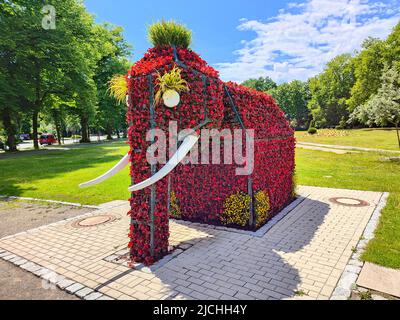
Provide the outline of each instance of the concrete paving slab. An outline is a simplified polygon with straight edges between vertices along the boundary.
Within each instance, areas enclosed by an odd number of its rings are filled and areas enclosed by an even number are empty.
[[[396,269],[392,269],[380,266],[372,263],[366,262],[363,267],[359,276],[357,280],[357,285],[366,288],[374,290],[391,295],[396,297],[400,297],[400,270]]]

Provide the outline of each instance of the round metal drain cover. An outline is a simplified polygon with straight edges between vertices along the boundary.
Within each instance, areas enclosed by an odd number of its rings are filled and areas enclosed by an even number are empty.
[[[89,227],[101,225],[116,220],[117,217],[112,215],[100,215],[96,216],[92,216],[78,220],[78,221],[73,222],[72,226],[76,228]]]
[[[368,206],[369,204],[369,203],[363,200],[354,198],[344,197],[333,197],[335,198],[330,198],[329,201],[331,201],[333,203],[345,206],[354,207],[359,207]]]

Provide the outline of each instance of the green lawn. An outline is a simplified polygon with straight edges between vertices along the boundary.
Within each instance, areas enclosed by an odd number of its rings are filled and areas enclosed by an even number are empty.
[[[396,150],[400,151],[398,144],[397,137],[395,129],[384,128],[374,129],[364,128],[366,129],[341,130],[323,129],[318,131],[318,133],[314,135],[310,135],[305,131],[300,131],[296,132],[296,137],[299,142],[309,142],[325,144],[341,145],[350,146],[381,149]]]
[[[83,189],[78,188],[78,184],[91,179],[106,171],[122,157],[128,150],[128,146],[120,142],[109,143],[67,150],[42,151],[38,152],[27,151],[12,155],[0,154],[0,194],[33,197],[91,204],[98,204],[117,199],[128,199],[129,195],[127,189],[129,182],[128,168],[99,185]],[[400,162],[382,161],[383,157],[388,155],[371,152],[339,155],[327,152],[308,150],[298,148],[296,154],[298,183],[304,185],[391,192],[388,203],[384,210],[377,230],[375,239],[368,244],[367,251],[362,257],[366,260],[390,267],[400,268]],[[343,137],[340,144],[355,145],[362,146],[359,139],[352,136],[347,136],[352,141],[347,143]],[[370,147],[387,148],[391,144],[380,145],[375,140],[370,138]],[[338,143],[337,137],[322,143]],[[388,140],[395,132],[381,131],[386,133]],[[366,130],[361,133],[354,132],[357,137],[363,135]]]
[[[14,155],[0,154],[0,194],[8,195],[34,197],[87,204],[98,204],[118,199],[129,199],[129,194],[126,188],[130,185],[129,169],[126,168],[115,176],[100,184],[87,188],[78,188],[79,183],[92,179],[105,172],[125,155],[129,148],[125,143],[115,141],[115,143],[95,145],[67,150],[41,151],[24,151]]]

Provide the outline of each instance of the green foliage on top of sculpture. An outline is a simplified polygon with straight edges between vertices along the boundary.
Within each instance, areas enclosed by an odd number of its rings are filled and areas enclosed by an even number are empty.
[[[192,39],[192,31],[185,27],[185,26],[174,21],[173,20],[167,21],[162,20],[153,24],[149,26],[148,31],[148,37],[153,46],[158,46],[173,45],[185,48],[187,48],[191,45]]]

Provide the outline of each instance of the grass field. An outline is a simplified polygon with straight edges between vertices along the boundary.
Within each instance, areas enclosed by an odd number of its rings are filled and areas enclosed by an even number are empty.
[[[67,150],[42,151],[38,152],[27,151],[14,155],[0,154],[0,194],[8,195],[33,197],[91,204],[97,204],[118,199],[128,199],[129,195],[127,188],[130,183],[127,168],[112,178],[96,186],[84,189],[78,188],[78,184],[91,179],[106,171],[128,151],[128,147],[122,142],[109,143]],[[400,162],[382,161],[388,154],[372,152],[352,153],[340,155],[327,152],[308,150],[298,148],[296,154],[298,184],[316,186],[390,192],[388,202],[382,214],[375,238],[369,243],[363,258],[368,261],[374,262],[389,267],[400,268]],[[394,132],[383,130],[369,131],[369,139],[366,136],[368,130],[352,130],[345,137],[332,136],[319,137],[324,141],[311,141],[300,135],[305,133],[296,133],[299,140],[322,143],[350,145],[375,148],[396,149]],[[364,144],[364,138],[370,141],[368,145]]]
[[[400,151],[398,144],[397,137],[395,129],[385,128],[376,129],[364,128],[366,129],[348,130],[336,130],[326,129],[318,130],[318,133],[314,135],[310,135],[305,131],[300,131],[296,132],[296,139],[301,142],[309,142],[325,144],[339,145],[381,149],[394,150]]]
[[[78,185],[82,182],[88,181],[105,172],[126,154],[129,148],[126,144],[120,142],[116,143],[95,145],[81,148],[72,148],[68,150],[59,150],[25,151],[14,155],[0,154],[0,194],[7,195],[35,197],[45,199],[49,199],[87,204],[98,204],[118,199],[128,199],[129,195],[127,188],[130,184],[129,169],[127,168],[105,182],[89,188],[79,188]]]

